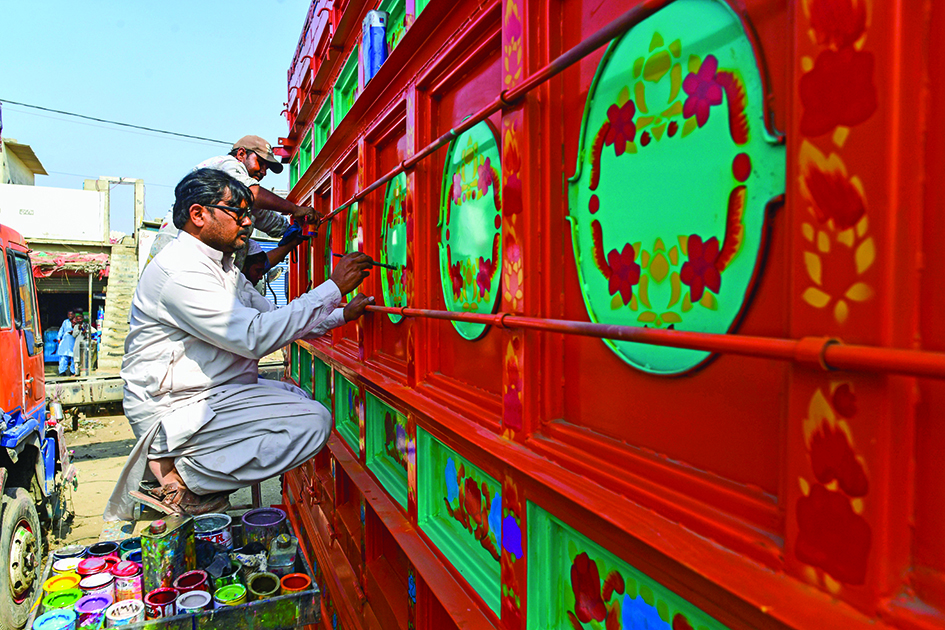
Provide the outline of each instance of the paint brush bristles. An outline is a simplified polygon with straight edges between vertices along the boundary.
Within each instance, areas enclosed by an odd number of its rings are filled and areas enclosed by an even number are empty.
[[[393,270],[398,270],[402,268],[399,266],[383,263],[372,260],[371,261],[372,266],[377,266],[382,267]],[[340,258],[346,254],[339,254],[332,251],[332,256]]]

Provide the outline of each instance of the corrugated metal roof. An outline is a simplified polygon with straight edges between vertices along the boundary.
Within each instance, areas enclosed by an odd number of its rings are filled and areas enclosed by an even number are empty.
[[[270,282],[267,291],[266,297],[272,301],[278,306],[285,306],[288,302],[286,288],[286,284],[288,277],[288,259],[276,266],[282,269],[282,273],[279,278],[274,281]],[[267,252],[272,250],[278,245],[278,241],[270,241],[258,240],[257,242],[263,250]]]

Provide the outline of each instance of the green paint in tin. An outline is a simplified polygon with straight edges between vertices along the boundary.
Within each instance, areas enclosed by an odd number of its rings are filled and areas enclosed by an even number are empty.
[[[46,611],[57,609],[72,608],[84,594],[80,589],[66,589],[68,590],[57,591],[50,594],[43,601],[43,606]]]

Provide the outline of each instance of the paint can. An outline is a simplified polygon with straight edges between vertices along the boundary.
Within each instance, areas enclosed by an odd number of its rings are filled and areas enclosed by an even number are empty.
[[[88,557],[106,557],[112,555],[118,555],[119,547],[119,543],[112,541],[104,541],[93,544],[88,548]]]
[[[115,602],[115,579],[112,573],[98,573],[85,577],[80,581],[79,586],[86,595],[93,595],[104,594],[110,596]]]
[[[196,538],[208,541],[220,546],[228,550],[232,550],[233,546],[232,525],[232,518],[226,514],[218,513],[211,513],[195,517],[195,534]]]
[[[136,550],[130,550],[123,553],[121,557],[122,561],[129,561],[134,562],[140,565],[142,564],[142,552],[140,548]]]
[[[77,569],[81,559],[77,557],[71,557],[54,561],[52,568],[54,574],[59,575],[69,573],[77,573]]]
[[[272,539],[282,533],[286,519],[286,513],[279,508],[260,508],[248,511],[241,517],[245,547],[255,543],[261,544],[263,549],[268,549]]]
[[[105,571],[109,565],[104,558],[94,557],[81,559],[77,567],[77,572],[80,576],[84,577]]]
[[[206,571],[198,569],[180,575],[174,582],[173,587],[180,593],[184,593],[197,590],[205,591],[209,591],[209,577]]]
[[[177,602],[178,614],[194,614],[210,609],[213,599],[209,592],[201,590],[195,590],[180,595]]]
[[[143,590],[148,593],[162,587],[172,588],[174,577],[196,568],[196,554],[194,534],[194,519],[188,515],[172,514],[161,520],[154,521],[141,535],[143,569]]]
[[[57,550],[52,553],[54,560],[62,560],[60,559],[75,557],[82,558],[86,556],[88,550],[86,546],[74,544],[63,547]]]
[[[48,595],[43,599],[43,607],[46,612],[54,609],[71,608],[84,596],[83,592],[79,589],[68,589],[54,592]]]
[[[149,592],[146,596],[144,601],[145,605],[146,619],[154,619],[174,616],[177,610],[176,605],[178,594],[174,588],[162,587]]]
[[[281,580],[281,588],[280,592],[282,595],[301,592],[307,590],[312,587],[312,582],[309,576],[303,573],[294,573],[284,576]]]
[[[106,628],[129,625],[133,623],[141,622],[145,620],[145,604],[140,600],[126,600],[124,601],[115,603],[106,609],[105,617],[106,621]]]
[[[124,554],[130,551],[139,550],[141,549],[141,541],[140,537],[136,537],[123,540],[119,545],[119,556],[124,556]]]
[[[237,585],[241,584],[240,579],[240,572],[241,566],[237,563],[231,562],[225,570],[220,576],[214,580],[215,590],[219,591],[223,587],[231,585]]]
[[[247,593],[246,588],[241,584],[231,584],[218,590],[214,596],[214,602],[215,608],[221,608],[225,606],[235,606],[240,605],[246,602]]]
[[[47,579],[43,585],[43,589],[48,595],[58,591],[69,590],[78,588],[81,580],[80,576],[76,574],[62,574]]]
[[[129,561],[121,561],[113,567],[111,572],[115,577],[115,601],[121,601],[131,599],[142,599],[142,572],[139,564]]]
[[[275,574],[281,578],[290,573],[294,572],[298,545],[297,539],[287,534],[279,534],[272,542],[269,548],[267,568],[270,572]]]
[[[75,612],[69,609],[58,609],[46,613],[36,619],[33,625],[34,630],[75,630],[77,617]]]
[[[249,599],[255,601],[266,599],[278,595],[280,588],[280,577],[270,572],[254,573],[248,580],[247,588]]]
[[[112,599],[106,595],[98,594],[100,595],[87,595],[78,600],[74,605],[74,609],[78,616],[78,626],[83,627],[100,628],[105,618],[106,610],[114,603]]]

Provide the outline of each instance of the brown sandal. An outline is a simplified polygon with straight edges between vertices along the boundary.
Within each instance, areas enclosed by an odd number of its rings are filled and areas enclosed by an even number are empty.
[[[171,482],[159,490],[161,503],[174,511],[194,516],[210,513],[224,512],[231,507],[228,498],[228,493],[223,492],[204,495],[196,495],[184,486],[175,482]]]

